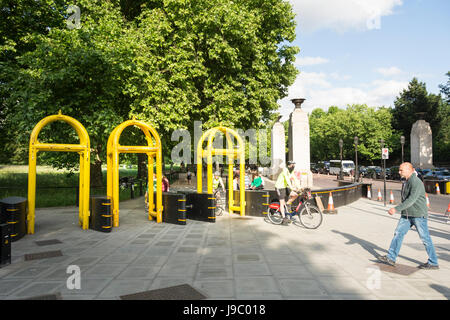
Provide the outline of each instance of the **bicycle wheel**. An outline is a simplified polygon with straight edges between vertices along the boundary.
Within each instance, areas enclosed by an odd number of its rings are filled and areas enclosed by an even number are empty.
[[[215,208],[216,206],[215,212],[215,216],[221,216],[223,213],[225,206],[225,202],[223,197],[224,197],[220,191],[216,191],[214,194],[215,199],[216,197],[215,204]]]
[[[280,211],[275,209],[269,208],[267,215],[268,220],[272,223],[278,225],[282,223],[283,218]]]
[[[300,211],[299,218],[299,220],[304,227],[308,229],[317,229],[321,224],[323,220],[323,217],[321,212],[318,207],[314,205],[306,204],[304,208]]]
[[[217,205],[215,211],[215,216],[221,216],[223,213],[223,207],[219,205]]]

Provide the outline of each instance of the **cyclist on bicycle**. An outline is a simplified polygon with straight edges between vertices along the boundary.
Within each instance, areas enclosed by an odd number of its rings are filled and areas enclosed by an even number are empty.
[[[218,190],[220,186],[224,192],[225,190],[225,189],[223,181],[221,177],[220,178],[220,173],[221,172],[217,171],[214,173],[213,182],[212,180],[213,186],[213,194],[215,194]]]
[[[285,167],[279,175],[275,184],[275,188],[277,192],[279,198],[280,206],[280,211],[283,218],[282,224],[286,225],[291,222],[289,218],[286,217],[285,210],[285,205],[290,205],[298,197],[300,188],[299,183],[296,178],[294,173],[295,163],[294,161],[288,161],[286,169]],[[287,204],[285,200],[289,194],[289,199]]]

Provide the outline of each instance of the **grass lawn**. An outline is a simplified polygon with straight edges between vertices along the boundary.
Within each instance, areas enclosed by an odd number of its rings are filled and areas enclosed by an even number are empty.
[[[72,206],[76,204],[76,196],[77,190],[76,188],[79,184],[79,173],[69,174],[68,170],[59,170],[46,166],[37,166],[36,189],[36,208],[62,206]],[[0,165],[0,199],[12,196],[27,197],[28,173],[28,165]],[[106,169],[103,169],[103,188],[91,188],[90,195],[106,195]],[[136,176],[137,172],[136,168],[127,169],[119,168],[119,177],[130,176]],[[119,188],[119,197],[120,201],[126,200],[131,198],[131,192],[130,188],[123,189]],[[134,195],[139,197],[139,189],[135,187]]]

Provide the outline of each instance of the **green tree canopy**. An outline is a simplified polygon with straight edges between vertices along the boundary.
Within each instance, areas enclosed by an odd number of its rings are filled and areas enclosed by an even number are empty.
[[[193,129],[193,121],[201,120],[205,129],[218,124],[245,129],[252,127],[257,128],[279,108],[276,102],[287,94],[287,87],[294,81],[297,71],[293,64],[298,48],[290,45],[295,36],[294,16],[289,2],[281,0],[214,0],[210,1],[182,0],[142,1],[139,7],[129,1],[78,0],[73,3],[81,7],[81,29],[71,29],[61,26],[47,28],[48,32],[31,32],[24,38],[36,48],[16,57],[17,64],[9,69],[8,89],[11,94],[6,101],[15,112],[6,114],[4,122],[7,128],[12,148],[19,145],[26,151],[29,134],[36,123],[44,117],[59,112],[74,117],[84,125],[90,134],[92,151],[91,157],[98,167],[105,161],[106,141],[113,128],[133,116],[149,122],[162,136],[166,155],[171,145],[170,134],[176,128]],[[63,125],[53,124],[42,133],[42,140],[64,142],[76,141],[75,132]],[[52,163],[62,166],[74,166],[76,155],[51,155]],[[131,130],[123,139],[130,141],[142,139],[139,135]],[[42,4],[52,7],[48,2]]]
[[[358,136],[359,141],[358,146],[358,159],[359,163],[371,164],[381,158],[380,144],[378,140],[385,139],[387,148],[388,146],[392,152],[392,145],[391,140],[393,136],[391,122],[392,116],[389,109],[383,107],[378,109],[364,105],[350,105],[345,109],[341,109],[337,107],[330,107],[327,112],[320,109],[314,109],[309,116],[310,126],[311,162],[324,161],[340,158],[339,138],[344,141],[343,152],[343,159],[355,159],[354,137]]]
[[[444,97],[444,101],[441,105],[440,111],[441,125],[438,135],[434,139],[435,142],[433,146],[433,158],[435,162],[439,162],[449,164],[450,162],[450,70],[446,75],[448,76],[448,80],[446,84],[440,85],[441,92]]]

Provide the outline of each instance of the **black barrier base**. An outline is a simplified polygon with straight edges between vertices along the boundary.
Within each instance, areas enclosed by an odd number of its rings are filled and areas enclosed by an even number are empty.
[[[20,239],[26,235],[27,227],[27,221],[26,217],[27,211],[27,199],[22,197],[9,197],[0,200],[0,220],[2,223],[6,223],[10,225],[10,233],[11,241],[14,242]]]
[[[11,248],[10,229],[10,225],[8,224],[0,224],[0,268],[6,265],[11,264]]]
[[[163,204],[162,220],[163,222],[181,225],[186,225],[186,197],[184,194],[169,192],[162,192],[162,206]],[[156,193],[154,193],[154,200],[156,203]]]
[[[206,193],[197,193],[193,191],[178,191],[186,196],[186,218],[199,221],[204,221],[213,223],[216,221],[215,210],[215,199],[212,194]]]
[[[250,216],[265,217],[268,211],[271,197],[268,190],[245,190],[245,203],[246,201],[245,210],[245,215]],[[234,206],[239,206],[240,202],[240,191],[235,190],[233,193]],[[227,209],[228,207],[228,202],[229,196],[227,192]]]
[[[90,229],[97,231],[104,232],[111,232],[112,228],[112,224],[111,199],[106,196],[92,196],[89,203],[90,205],[90,210],[89,225]]]

